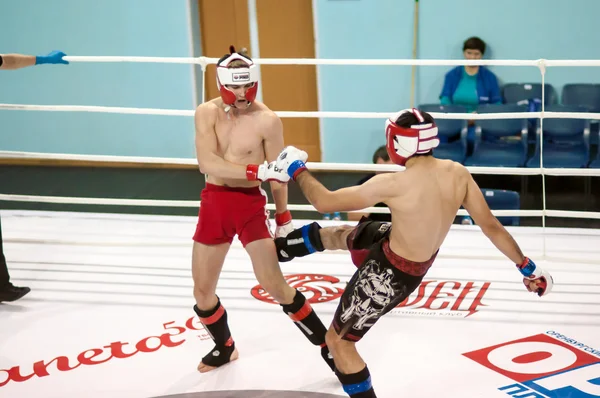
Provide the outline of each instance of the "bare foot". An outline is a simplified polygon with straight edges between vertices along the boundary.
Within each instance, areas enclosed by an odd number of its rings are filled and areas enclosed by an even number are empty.
[[[197,370],[201,373],[205,373],[213,370],[217,368],[217,367],[207,365],[202,362],[200,362],[199,366],[198,364]],[[229,363],[238,359],[239,355],[237,348],[235,348],[230,357],[230,361],[227,363]]]

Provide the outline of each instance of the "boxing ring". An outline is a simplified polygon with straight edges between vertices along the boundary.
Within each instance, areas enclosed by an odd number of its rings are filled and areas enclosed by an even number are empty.
[[[31,286],[32,292],[16,303],[0,304],[0,397],[227,397],[329,398],[347,396],[318,353],[255,281],[249,258],[236,238],[226,259],[217,292],[228,311],[231,330],[241,359],[209,373],[199,375],[195,366],[214,345],[192,311],[191,245],[197,217],[12,210],[1,211],[5,250],[13,283]],[[377,324],[357,346],[371,370],[374,388],[379,397],[600,397],[600,231],[594,229],[546,227],[546,217],[600,219],[600,213],[547,209],[544,190],[541,210],[494,210],[496,216],[541,217],[542,227],[507,227],[525,253],[554,276],[555,286],[550,295],[540,298],[524,290],[519,272],[474,225],[453,225],[436,261],[418,290]],[[318,253],[280,265],[289,283],[303,292],[327,326],[330,322],[342,291],[355,270],[346,251]],[[516,65],[539,68],[544,79],[546,67],[577,66],[600,66],[600,61],[535,61],[255,59],[256,64],[419,65]],[[0,201],[138,206],[198,207],[199,202],[15,195],[0,189]],[[0,110],[128,113],[193,117],[193,110],[0,104]],[[74,160],[195,165],[196,159],[177,159],[0,152],[0,158]],[[599,176],[600,169],[546,169],[541,158],[541,168],[468,168],[474,174],[537,175],[544,181],[545,176]],[[489,114],[431,114],[436,118],[477,119],[516,118],[571,118],[600,119],[600,114],[544,112],[540,112]],[[163,62],[200,64],[203,70],[217,58],[70,57],[69,62]],[[388,112],[275,112],[281,117],[387,118]],[[402,170],[396,165],[308,163],[309,170],[353,170],[357,171]],[[309,205],[289,204],[290,211],[315,210]],[[319,221],[324,226],[353,222]],[[294,219],[297,228],[311,221]],[[387,212],[382,207],[366,211]]]

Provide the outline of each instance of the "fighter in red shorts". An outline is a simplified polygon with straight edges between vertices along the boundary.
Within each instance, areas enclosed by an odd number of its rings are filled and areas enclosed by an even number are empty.
[[[419,285],[434,261],[461,204],[485,234],[504,255],[517,265],[527,289],[541,296],[551,291],[553,283],[552,277],[524,255],[516,242],[491,212],[479,188],[467,169],[459,163],[433,158],[433,150],[439,143],[436,126],[432,116],[415,108],[399,112],[386,122],[387,151],[392,161],[407,168],[403,172],[379,174],[362,185],[330,192],[308,172],[304,163],[307,159],[306,153],[289,146],[279,156],[276,166],[295,179],[306,197],[319,212],[362,210],[382,201],[391,209],[392,223],[386,223],[364,219],[356,226],[340,226],[321,229],[316,222],[291,232],[284,238],[276,239],[278,254],[283,261],[326,249],[349,250],[358,269],[349,282],[341,298],[331,326],[326,336],[326,342],[334,358],[337,376],[349,396],[353,398],[376,398],[368,368],[354,346],[376,323],[379,319],[407,298]]]
[[[291,216],[287,208],[287,186],[288,176],[274,168],[276,158],[283,148],[283,135],[281,119],[264,104],[255,100],[258,88],[257,70],[252,60],[233,48],[217,62],[217,84],[221,96],[201,105],[195,111],[196,150],[200,171],[207,175],[206,188],[202,191],[197,228],[193,240],[192,270],[196,303],[194,310],[214,341],[216,346],[203,358],[198,367],[199,372],[207,372],[238,358],[238,353],[227,322],[227,313],[215,292],[221,269],[233,238],[236,234],[250,256],[256,278],[263,288],[274,298],[310,341],[321,348],[321,355],[333,370],[333,362],[325,343],[326,328],[301,293],[287,284],[280,269],[266,209],[267,197],[260,184],[269,180],[276,208],[276,225],[275,236],[284,236],[293,229]]]

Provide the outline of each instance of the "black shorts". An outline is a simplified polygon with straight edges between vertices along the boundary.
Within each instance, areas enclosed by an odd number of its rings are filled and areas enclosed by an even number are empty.
[[[419,263],[404,259],[392,253],[389,249],[389,230],[392,224],[385,222],[362,220],[348,238],[348,247],[352,254],[353,261],[359,268],[349,282],[341,298],[332,323],[335,330],[344,340],[359,341],[381,317],[396,307],[417,289],[436,256],[425,262]],[[360,265],[355,263],[360,260]]]

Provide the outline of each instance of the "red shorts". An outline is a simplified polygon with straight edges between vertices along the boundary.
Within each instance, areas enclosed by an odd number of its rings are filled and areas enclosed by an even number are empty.
[[[273,238],[268,220],[268,213],[266,209],[267,198],[266,194],[260,187],[244,188],[227,187],[209,184],[201,191],[201,201],[197,226],[193,240],[202,244],[211,245],[226,243],[231,243],[236,233],[244,247],[254,241],[267,238]]]

